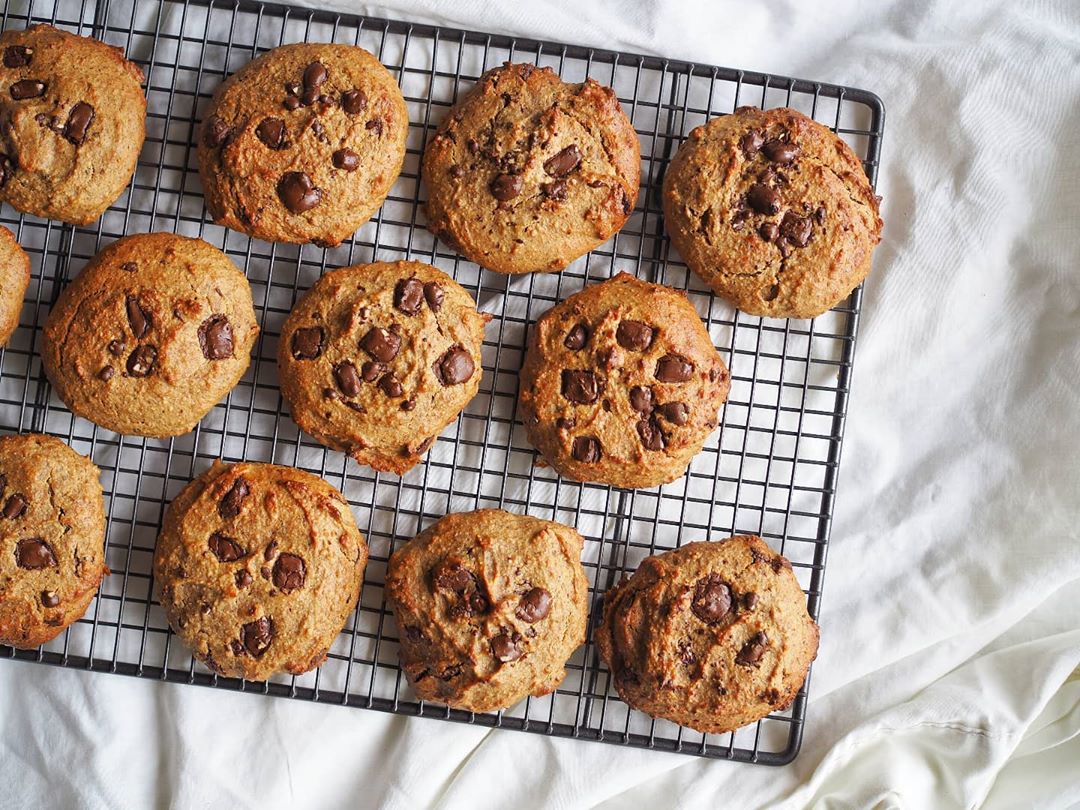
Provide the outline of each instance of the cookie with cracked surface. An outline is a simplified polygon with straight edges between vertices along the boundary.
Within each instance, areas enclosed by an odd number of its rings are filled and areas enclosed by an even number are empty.
[[[105,509],[99,470],[91,461],[55,438],[34,433],[0,437],[0,642],[26,650],[48,642],[83,615],[109,570],[105,564]]]
[[[321,443],[375,469],[402,474],[415,465],[445,427],[455,419],[477,392],[482,375],[481,350],[484,328],[491,316],[477,312],[473,298],[449,276],[428,264],[402,261],[346,267],[324,274],[296,305],[283,326],[278,354],[282,393],[297,424]]]
[[[737,536],[722,542],[697,542],[645,559],[634,574],[605,594],[603,618],[594,635],[600,656],[612,673],[616,690],[626,703],[639,710],[703,732],[718,733],[732,731],[789,705],[802,685],[818,648],[819,628],[807,613],[806,599],[787,561],[755,536]]]
[[[154,576],[160,587],[162,605],[173,630],[192,650],[195,657],[219,675],[262,681],[279,672],[302,674],[320,665],[356,604],[368,556],[367,547],[343,495],[326,481],[302,470],[269,464],[218,462],[186,486],[168,508],[155,549]]]
[[[5,344],[17,327],[26,291],[30,277],[30,261],[28,256],[7,228],[0,227],[0,345]]]
[[[25,213],[81,225],[95,221],[119,197],[131,179],[145,136],[146,97],[141,86],[145,78],[140,68],[125,58],[122,50],[89,37],[78,36],[41,23],[22,31],[8,30],[0,34],[0,168],[0,199]]]
[[[640,149],[637,135],[613,91],[588,78],[583,84],[565,84],[550,68],[508,63],[487,73],[451,111],[425,150],[422,175],[430,193],[426,209],[429,229],[459,253],[486,268],[503,273],[556,271],[611,238],[629,219],[637,197],[640,175]]]
[[[351,236],[382,204],[403,165],[408,127],[407,109],[397,82],[371,53],[352,45],[304,43],[280,46],[252,61],[231,77],[218,90],[203,120],[198,148],[198,162],[208,210],[217,223],[258,238],[276,242],[309,243],[332,246]]]
[[[717,293],[746,313],[779,318],[812,318],[842,302],[870,272],[872,251],[880,240],[879,204],[861,164],[848,145],[826,127],[787,107],[766,111],[745,107],[693,129],[666,172],[663,188],[663,207],[668,234],[689,267]]]
[[[680,478],[717,424],[718,412],[729,391],[730,375],[691,302],[681,292],[622,273],[602,283],[591,285],[552,308],[540,318],[531,334],[520,379],[520,404],[528,438],[548,463],[566,478],[644,489]]]
[[[587,582],[580,559],[584,539],[573,529],[558,523],[493,509],[447,515],[391,555],[386,580],[386,597],[399,628],[401,665],[418,697],[478,713],[510,707],[529,695],[540,697],[554,691],[565,678],[565,662],[585,640],[588,607]]]
[[[61,295],[46,321],[42,354],[43,366],[58,395],[72,411],[110,430],[124,434],[157,437],[175,436],[190,431],[236,384],[247,368],[258,331],[249,283],[223,252],[203,241],[166,233],[153,233],[122,237],[96,255]]]

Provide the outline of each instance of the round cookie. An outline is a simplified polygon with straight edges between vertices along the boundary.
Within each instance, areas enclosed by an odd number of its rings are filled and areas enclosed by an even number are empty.
[[[600,656],[611,671],[617,692],[628,705],[652,715],[707,733],[731,732],[790,704],[803,683],[818,648],[819,628],[807,613],[806,599],[787,561],[756,537],[740,536],[721,542],[697,542],[645,559],[633,575],[605,594],[603,619],[596,629],[595,639]]]
[[[108,571],[105,562],[105,509],[99,470],[93,463],[57,439],[36,433],[0,437],[0,643],[26,649],[34,648],[54,638],[84,614]]]
[[[220,250],[202,241],[163,232],[123,237],[98,253],[60,296],[45,325],[42,355],[43,366],[58,395],[73,412],[117,433],[155,437],[176,436],[190,431],[236,384],[249,365],[251,349],[258,334],[250,287],[245,277]]]
[[[646,488],[669,482],[681,476],[717,424],[718,411],[726,398],[731,378],[697,313],[683,293],[622,273],[602,283],[589,286],[552,308],[539,319],[531,335],[520,379],[520,406],[528,437],[549,465],[567,478],[629,488]]]
[[[640,147],[634,128],[622,110],[614,91],[588,78],[583,84],[565,84],[550,68],[508,63],[487,73],[450,112],[425,150],[422,172],[429,194],[426,210],[429,229],[451,247],[485,268],[504,273],[556,271],[611,238],[628,220],[637,198],[640,175]]]
[[[394,553],[389,560],[385,595],[400,630],[400,659],[403,670],[419,698],[475,712],[493,711],[511,706],[529,695],[540,697],[555,690],[565,677],[565,663],[585,639],[588,608],[587,582],[580,559],[584,539],[572,528],[545,520],[490,509],[446,516]]]
[[[424,263],[402,261],[346,267],[324,274],[296,305],[283,325],[278,354],[281,388],[296,423],[323,445],[346,452],[362,465],[402,474],[416,464],[445,427],[455,419],[477,392],[482,375],[481,352],[484,328],[491,315],[477,312],[474,300],[458,283],[437,269]]]
[[[396,81],[377,59],[362,48],[348,45],[302,43],[278,47],[249,63],[220,86],[204,119],[198,150],[198,162],[208,210],[217,223],[258,238],[276,242],[307,243],[334,246],[353,234],[381,205],[401,169],[405,154],[408,121],[406,105]]]
[[[132,178],[145,136],[146,99],[141,86],[144,78],[141,68],[124,58],[122,50],[88,37],[79,36],[40,23],[22,31],[8,30],[0,34],[0,137],[0,198],[21,212],[80,225],[92,223],[119,197]]]
[[[19,318],[30,277],[30,261],[28,256],[7,228],[0,227],[0,345],[5,344],[18,326]]]
[[[663,208],[668,234],[689,267],[720,295],[748,314],[784,318],[809,318],[820,315],[845,299],[870,271],[872,250],[880,240],[879,202],[856,155],[835,133],[796,111],[784,108],[766,111],[745,107],[694,129],[673,160],[664,177]]]
[[[262,681],[281,671],[299,675],[320,665],[356,604],[369,552],[343,495],[318,476],[293,468],[266,464],[218,462],[186,486],[168,507],[155,550],[154,572],[170,627],[205,665],[218,674]]]

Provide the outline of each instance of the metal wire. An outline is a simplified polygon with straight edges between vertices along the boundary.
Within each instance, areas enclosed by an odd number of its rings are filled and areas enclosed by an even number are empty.
[[[21,215],[4,205],[0,217],[32,257],[32,277],[18,330],[0,356],[0,424],[6,431],[33,430],[58,436],[101,466],[108,505],[107,561],[113,572],[83,619],[36,652],[0,647],[2,657],[238,690],[740,761],[782,765],[796,756],[802,736],[806,687],[789,708],[730,735],[704,735],[630,710],[617,697],[591,640],[602,594],[648,555],[697,539],[719,540],[733,533],[758,533],[790,559],[814,617],[818,616],[862,291],[814,322],[762,320],[733,311],[688,272],[665,238],[658,190],[667,164],[690,128],[741,105],[793,106],[830,126],[854,147],[874,182],[884,124],[884,107],[874,94],[849,88],[631,54],[264,4],[159,0],[49,0],[6,5],[3,29],[46,22],[120,46],[147,74],[148,134],[132,186],[97,223],[85,229]],[[358,608],[318,672],[255,683],[216,677],[174,640],[154,592],[151,569],[154,542],[167,503],[215,458],[285,463],[316,472],[344,491],[372,550]],[[424,227],[418,164],[428,137],[451,105],[484,71],[508,59],[549,65],[569,81],[591,76],[615,88],[641,139],[643,183],[634,215],[618,236],[560,274],[510,277],[484,272],[438,245]],[[538,466],[516,415],[517,376],[529,324],[557,301],[620,270],[686,290],[732,372],[732,391],[719,428],[682,480],[656,489],[633,491],[567,481]],[[303,40],[353,43],[373,51],[398,80],[409,105],[411,124],[404,170],[379,214],[338,249],[267,244],[215,226],[205,215],[192,141],[214,88],[250,58],[279,44]],[[191,434],[167,441],[118,436],[72,416],[51,392],[38,361],[42,324],[60,290],[102,246],[122,235],[157,229],[201,237],[225,250],[250,278],[262,330],[248,374]],[[397,257],[431,261],[457,278],[495,318],[486,334],[481,391],[418,467],[401,477],[376,473],[320,447],[298,432],[279,396],[274,358],[282,322],[298,296],[329,268]],[[588,643],[569,662],[567,679],[555,693],[495,714],[473,714],[417,701],[397,665],[397,632],[382,595],[385,564],[392,550],[448,512],[495,506],[575,525],[587,540],[584,556],[593,609]]]

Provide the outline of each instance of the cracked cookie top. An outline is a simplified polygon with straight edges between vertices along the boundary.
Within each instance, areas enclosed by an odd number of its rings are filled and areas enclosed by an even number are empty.
[[[368,555],[366,544],[342,494],[324,480],[303,470],[267,464],[215,464],[185,487],[168,507],[155,550],[154,572],[170,627],[205,665],[218,674],[261,681],[278,672],[300,674],[320,665],[356,604]]]
[[[542,315],[531,334],[521,375],[520,398],[523,419],[530,441],[560,474],[577,481],[593,481],[628,488],[650,487],[680,478],[717,424],[718,410],[727,397],[730,375],[691,302],[680,292],[621,273],[610,280],[587,287]]]
[[[282,393],[297,424],[325,446],[349,453],[358,463],[401,474],[415,465],[443,430],[477,393],[482,375],[481,350],[484,328],[492,316],[477,312],[474,300],[458,283],[437,268],[418,262],[401,261],[344,267],[324,274],[296,305],[283,326],[278,354]]]
[[[389,559],[385,594],[399,628],[401,666],[418,697],[472,711],[492,711],[508,707],[529,695],[538,696],[550,693],[564,680],[566,660],[585,640],[588,607],[587,582],[580,559],[584,539],[572,528],[558,523],[492,509],[447,515],[397,551]]]
[[[609,239],[628,220],[637,199],[640,169],[640,146],[635,132],[612,90],[588,78],[583,84],[565,84],[550,68],[508,63],[487,73],[450,112],[425,150],[422,175],[430,194],[426,209],[429,229],[452,248],[485,268],[504,273],[556,271]]]
[[[140,68],[124,58],[123,51],[91,38],[78,36],[41,23],[22,31],[8,30],[0,34],[0,199],[25,213],[82,225],[92,223],[118,198],[132,177],[145,135],[146,99],[141,86],[144,78]]]
[[[870,272],[872,251],[880,239],[879,202],[856,155],[835,133],[794,110],[784,108],[765,111],[745,106],[694,129],[673,159],[663,181],[663,205],[668,234],[688,266],[719,294],[748,314],[785,318],[810,318],[821,314],[842,301]]]
[[[0,437],[0,643],[31,649],[53,638],[83,615],[108,570],[105,565],[105,509],[98,468],[89,460],[54,438],[35,433]]]
[[[123,237],[98,253],[60,296],[46,323],[42,351],[43,368],[60,398],[75,413],[117,433],[165,438],[190,431],[237,383],[247,367],[258,331],[249,283],[223,252],[203,241],[166,233],[152,233]]]
[[[603,616],[595,635],[598,652],[612,674],[615,688],[626,703],[644,712],[706,733],[730,732],[789,705],[803,683],[818,649],[819,629],[807,612],[806,599],[787,559],[773,551],[759,537],[739,536],[720,542],[696,542],[645,559],[633,574],[605,594]]]
[[[30,262],[29,257],[16,240],[13,234],[6,228],[0,227],[0,345],[5,344],[17,327],[30,277]]]
[[[332,246],[351,236],[381,205],[402,168],[408,127],[407,109],[398,84],[386,69],[370,52],[352,45],[303,43],[278,47],[252,61],[220,86],[203,120],[198,147],[198,162],[208,210],[217,223],[258,238],[276,242],[309,243]]]

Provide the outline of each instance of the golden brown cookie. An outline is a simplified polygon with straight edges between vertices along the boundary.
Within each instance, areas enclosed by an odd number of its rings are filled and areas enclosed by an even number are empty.
[[[26,649],[36,647],[52,639],[84,614],[108,570],[105,564],[105,506],[97,466],[56,438],[35,434],[23,434],[0,437],[0,643]]]
[[[624,274],[586,288],[552,308],[539,319],[531,335],[520,379],[520,406],[528,437],[548,463],[565,477],[629,488],[651,487],[680,478],[715,427],[731,378],[697,313],[683,293]]]
[[[612,673],[615,687],[624,702],[642,711],[700,731],[714,733],[732,731],[789,705],[802,685],[818,648],[819,628],[807,613],[806,599],[786,559],[772,551],[759,537],[737,536],[722,542],[697,542],[645,559],[634,574],[605,594],[603,619],[594,636],[601,657]]]
[[[637,197],[640,172],[640,147],[634,128],[622,110],[614,91],[588,78],[583,84],[565,84],[550,68],[508,63],[487,73],[449,113],[425,151],[422,173],[429,195],[426,209],[429,229],[450,246],[484,268],[506,273],[558,270],[609,239],[629,218]]]
[[[144,78],[141,68],[124,58],[123,51],[91,38],[78,36],[41,23],[23,31],[8,30],[0,34],[0,168],[0,199],[25,213],[82,225],[92,223],[119,197],[131,179],[145,136],[146,99],[141,86]]]
[[[381,205],[402,168],[408,127],[407,109],[397,82],[376,58],[360,47],[336,44],[302,43],[278,47],[256,59],[228,79],[218,90],[204,120],[198,151],[199,169],[210,214],[217,223],[268,241],[336,245],[353,234]]]
[[[870,273],[872,250],[880,240],[881,223],[878,201],[859,160],[838,135],[796,111],[784,108],[765,111],[746,106],[694,129],[673,160],[664,177],[663,204],[667,232],[688,266],[718,293],[746,313],[781,318],[812,318],[840,303]]]
[[[0,227],[0,346],[6,343],[18,325],[23,302],[30,277],[30,261],[28,256],[7,228]]]
[[[415,465],[441,432],[477,393],[482,375],[481,350],[484,328],[491,316],[478,312],[471,296],[450,277],[426,263],[400,261],[347,267],[324,274],[296,305],[282,328],[278,357],[282,392],[298,425],[325,446],[348,453],[359,463],[401,474]]]
[[[251,350],[258,332],[249,283],[223,252],[203,241],[166,233],[125,236],[101,251],[63,292],[46,322],[42,352],[43,367],[58,395],[73,412],[117,433],[165,438],[188,432],[234,387],[249,365]]]
[[[553,692],[565,677],[565,665],[573,651],[584,642],[588,610],[587,583],[580,559],[584,539],[573,529],[561,524],[491,509],[448,515],[395,552],[389,560],[385,594],[401,633],[400,662],[418,697],[481,713],[506,708],[529,695],[540,696]]]
[[[204,664],[221,675],[262,681],[279,672],[301,674],[320,665],[357,602],[368,554],[366,545],[343,495],[322,479],[298,469],[266,464],[216,464],[189,484],[168,507],[157,543],[153,569],[170,626]]]

